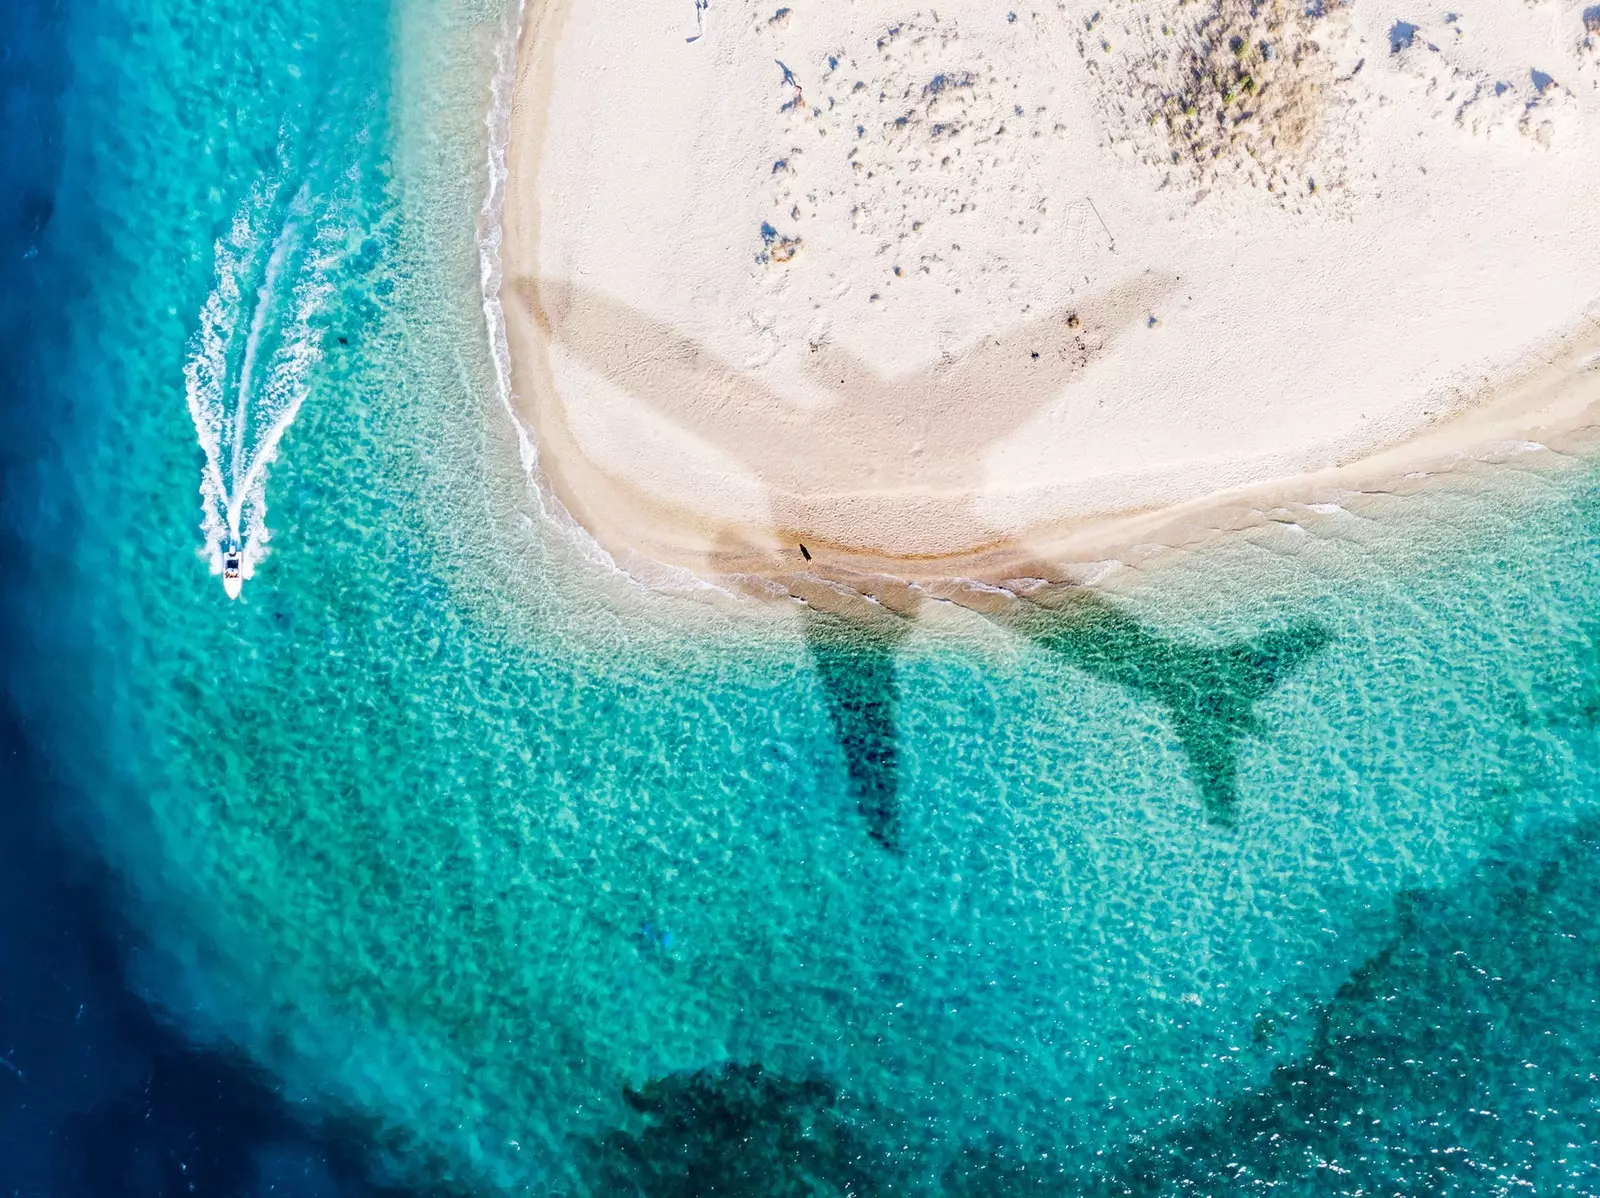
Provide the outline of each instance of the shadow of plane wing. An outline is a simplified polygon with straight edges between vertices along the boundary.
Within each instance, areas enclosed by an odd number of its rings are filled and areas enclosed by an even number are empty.
[[[1082,313],[1079,324],[1069,324],[1067,309],[1014,326],[908,375],[885,378],[839,343],[823,342],[807,358],[806,371],[832,394],[833,402],[815,408],[782,396],[710,349],[653,317],[564,279],[523,277],[513,283],[516,294],[553,345],[673,423],[741,461],[772,488],[802,500],[811,493],[923,483],[953,490],[975,487],[984,474],[983,449],[1027,424],[1078,373],[1172,289],[1174,280],[1152,274],[1086,299],[1070,313]]]
[[[896,722],[898,689],[893,653],[906,632],[903,622],[881,622],[869,628],[807,609],[804,619],[805,639],[843,755],[857,808],[872,840],[893,853],[900,848],[899,781]]]
[[[552,278],[523,278],[516,281],[518,295],[552,343],[583,365],[684,427],[722,442],[771,433],[776,426],[799,432],[805,425],[805,416],[745,372],[702,345],[640,311],[564,280]]]
[[[1081,303],[984,336],[957,353],[939,357],[920,369],[890,378],[879,374],[839,342],[824,341],[806,359],[807,374],[837,395],[839,401],[822,415],[822,421],[836,426],[837,441],[887,447],[910,442],[907,425],[921,435],[947,436],[976,453],[1025,424],[1126,331],[1137,326],[1175,288],[1175,279],[1154,273],[1086,298]]]

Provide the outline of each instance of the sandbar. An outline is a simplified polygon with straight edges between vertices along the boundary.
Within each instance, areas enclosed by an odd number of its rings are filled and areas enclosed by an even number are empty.
[[[521,29],[502,214],[501,283],[513,410],[538,448],[538,468],[573,518],[621,562],[659,562],[713,579],[847,570],[909,579],[996,578],[1106,552],[1209,507],[1261,503],[1489,450],[1506,438],[1553,438],[1593,425],[1600,388],[1600,31],[1583,3],[1470,0],[1439,10],[1385,4],[1146,0],[1015,8],[988,4],[792,3],[529,0]]]

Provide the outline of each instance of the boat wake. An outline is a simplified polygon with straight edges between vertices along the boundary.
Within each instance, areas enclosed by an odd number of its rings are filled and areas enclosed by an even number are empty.
[[[331,222],[316,219],[306,184],[295,191],[263,184],[247,196],[236,211],[230,230],[215,245],[216,277],[191,341],[185,371],[187,401],[205,461],[201,479],[203,556],[233,596],[265,555],[268,540],[266,478],[283,438],[306,398],[310,373],[322,355],[319,319],[334,288],[332,278],[339,242]]]

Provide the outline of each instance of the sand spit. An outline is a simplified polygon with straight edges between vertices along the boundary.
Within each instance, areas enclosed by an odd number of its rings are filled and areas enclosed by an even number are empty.
[[[1554,444],[1593,424],[1600,378],[1600,15],[1580,3],[1471,1],[1436,12],[1365,0],[1312,5],[1236,0],[1125,0],[1010,10],[971,2],[928,8],[870,0],[844,5],[528,0],[507,158],[502,287],[515,409],[533,432],[543,472],[576,519],[622,562],[656,561],[781,594],[834,584],[887,596],[902,581],[1052,577],[1150,540],[1174,543],[1233,520],[1528,443]]]

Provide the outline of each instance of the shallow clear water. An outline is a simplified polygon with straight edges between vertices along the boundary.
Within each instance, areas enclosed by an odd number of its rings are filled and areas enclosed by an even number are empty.
[[[1006,626],[959,612],[869,638],[815,618],[743,618],[620,580],[545,516],[496,393],[477,259],[491,76],[506,14],[464,1],[157,5],[98,0],[66,22],[60,175],[45,223],[25,238],[41,316],[19,373],[32,466],[8,492],[7,518],[27,557],[9,596],[24,640],[9,673],[38,743],[78,798],[64,818],[128,882],[140,987],[190,1039],[236,1046],[276,1077],[305,1120],[365,1120],[394,1178],[484,1193],[954,1193],[1210,1192],[1272,1182],[1305,1193],[1598,1189],[1593,843],[1600,697],[1595,468],[1504,463],[1438,488],[1234,535],[1144,571],[1117,594]],[[252,577],[232,604],[214,575],[229,536],[246,541]]]

